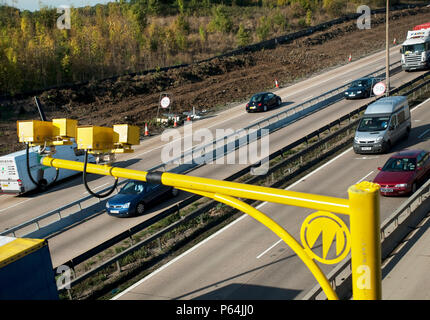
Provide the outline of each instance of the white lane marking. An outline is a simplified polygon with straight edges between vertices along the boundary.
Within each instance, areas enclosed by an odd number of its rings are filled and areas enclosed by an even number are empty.
[[[168,267],[169,266],[195,250],[216,236],[234,225],[245,218],[249,216],[248,215],[244,215],[239,218],[204,240],[200,242],[193,247],[188,250],[161,267],[142,279],[136,283],[119,294],[113,297],[111,300],[116,300],[122,296],[135,288],[147,280],[151,278]]]
[[[33,198],[25,200],[13,205],[6,208],[0,210],[0,212],[7,211],[7,210],[17,206],[24,203],[29,201],[34,199],[31,199]]]
[[[418,109],[419,108],[423,105],[430,101],[430,98],[429,98],[423,102],[415,107],[415,108],[411,110],[411,113]]]
[[[361,182],[367,178],[369,176],[375,172],[373,171],[371,171],[371,172],[355,183],[356,184],[360,183]]]
[[[303,98],[303,102],[304,100],[305,102],[313,98],[314,96],[313,95],[305,98]]]
[[[425,130],[421,135],[418,136],[419,140],[420,139],[430,131],[430,129]]]
[[[282,242],[282,239],[279,239],[279,240],[263,252],[258,256],[256,258],[258,259],[273,248],[277,245]]]
[[[354,159],[359,160],[370,160],[377,159],[380,157],[378,156],[364,156],[360,157],[357,157]]]
[[[255,123],[267,117],[265,116],[258,118],[253,120]]]
[[[110,183],[105,183],[105,184],[92,188],[93,191],[101,188]],[[84,194],[88,194],[88,192],[83,192],[85,193],[81,193]]]

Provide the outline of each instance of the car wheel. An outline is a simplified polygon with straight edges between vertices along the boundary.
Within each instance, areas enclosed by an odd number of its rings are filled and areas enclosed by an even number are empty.
[[[278,107],[281,106],[282,101],[281,100],[279,97],[277,100],[277,105]]]
[[[145,211],[145,204],[144,202],[140,202],[136,207],[136,214],[139,215],[143,214]]]
[[[263,111],[266,112],[267,110],[267,105],[264,105],[263,107]]]
[[[179,190],[175,188],[174,187],[171,191],[172,196],[174,197],[178,196],[179,192]]]

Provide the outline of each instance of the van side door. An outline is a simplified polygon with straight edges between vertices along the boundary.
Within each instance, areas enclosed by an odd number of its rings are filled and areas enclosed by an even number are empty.
[[[393,114],[391,117],[389,125],[389,131],[388,129],[389,135],[389,139],[390,139],[392,144],[393,144],[397,141],[399,137],[399,133],[398,122],[397,114]]]

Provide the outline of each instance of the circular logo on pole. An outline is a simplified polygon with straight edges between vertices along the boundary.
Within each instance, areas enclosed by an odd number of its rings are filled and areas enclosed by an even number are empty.
[[[162,98],[160,102],[161,107],[165,109],[169,107],[170,103],[170,98],[166,96]]]
[[[323,212],[319,211],[312,214],[306,218],[302,225],[300,235],[302,244],[310,257],[322,263],[329,264],[334,264],[343,260],[348,254],[350,250],[351,242],[349,229],[343,221],[337,216],[329,212]],[[334,250],[330,250],[334,242],[336,243]],[[317,244],[317,240],[321,241]]]
[[[377,96],[379,96],[385,93],[386,89],[386,85],[382,82],[380,82],[376,84],[375,85],[373,88],[373,93]]]

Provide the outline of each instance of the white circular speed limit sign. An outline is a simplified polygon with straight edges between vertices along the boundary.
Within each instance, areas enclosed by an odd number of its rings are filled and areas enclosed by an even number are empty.
[[[373,93],[377,96],[381,95],[385,93],[386,87],[384,83],[382,82],[380,82],[376,84],[375,85],[373,89]]]
[[[162,108],[168,108],[170,104],[170,98],[166,96],[167,97],[163,97],[161,100],[160,104]]]

